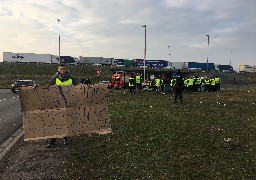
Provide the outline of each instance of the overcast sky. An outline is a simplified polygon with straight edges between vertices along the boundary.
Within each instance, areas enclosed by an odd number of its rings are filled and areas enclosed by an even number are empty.
[[[76,57],[83,56],[94,56],[133,59],[144,59],[144,32],[145,28],[141,26],[146,24],[147,36],[147,60],[158,59],[168,60],[174,62],[185,62],[189,61],[198,62],[206,62],[207,56],[209,56],[209,61],[218,64],[230,64],[230,60],[236,70],[240,64],[256,65],[256,0],[0,0],[0,62],[4,52],[48,54],[58,55],[58,38],[59,32],[61,37],[61,55],[68,55]],[[209,48],[207,41],[207,33],[210,37],[210,41]],[[59,27],[57,20],[60,19]]]

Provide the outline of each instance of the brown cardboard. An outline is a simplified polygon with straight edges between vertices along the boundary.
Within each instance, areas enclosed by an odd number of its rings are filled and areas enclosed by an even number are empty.
[[[40,101],[38,101],[38,98],[37,89],[33,89],[30,87],[20,87],[19,91],[19,95],[21,106],[21,111],[25,112],[26,111],[31,111],[36,110],[43,109],[43,107]]]
[[[31,140],[54,138],[59,138],[90,133],[97,133],[102,134],[111,132],[111,127],[108,110],[108,90],[105,85],[86,86],[81,84],[76,86],[60,86],[37,87],[37,89],[25,88],[20,89],[20,99],[22,107],[22,111],[24,111],[23,121],[24,129],[24,138],[26,141]]]
[[[43,110],[55,108],[72,107],[74,103],[75,99],[75,90],[73,85],[63,86],[52,85],[50,86],[42,86],[36,87],[33,89],[30,87],[22,87],[19,92],[19,96],[21,100],[21,110],[25,112],[25,111],[29,111],[38,110],[38,109]]]
[[[76,88],[76,97],[77,101],[76,102],[76,106],[89,105],[95,105],[104,103],[108,103],[108,90],[106,86],[97,84],[98,85],[89,86],[81,84],[80,84],[74,88]]]

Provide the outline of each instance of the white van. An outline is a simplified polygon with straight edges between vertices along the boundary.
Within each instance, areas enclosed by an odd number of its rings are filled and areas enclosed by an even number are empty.
[[[102,64],[92,64],[92,66],[102,66]]]

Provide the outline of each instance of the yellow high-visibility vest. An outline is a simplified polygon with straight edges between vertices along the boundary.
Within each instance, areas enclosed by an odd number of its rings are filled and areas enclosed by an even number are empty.
[[[212,79],[211,81],[211,85],[214,86],[215,86],[215,79]]]
[[[155,84],[156,86],[160,86],[161,84],[161,80],[159,79],[155,79]]]
[[[205,85],[210,85],[210,81],[209,80],[205,80]]]
[[[55,81],[56,85],[60,86],[67,85],[72,85],[72,79],[70,78],[67,80],[63,82],[58,78],[56,78],[56,83]]]
[[[130,87],[135,85],[134,84],[130,82],[131,81],[133,81],[135,79],[131,77],[129,78],[129,85]]]
[[[141,77],[140,76],[136,76],[135,79],[136,83],[140,83],[141,81]]]
[[[215,83],[220,83],[220,78],[215,78]]]

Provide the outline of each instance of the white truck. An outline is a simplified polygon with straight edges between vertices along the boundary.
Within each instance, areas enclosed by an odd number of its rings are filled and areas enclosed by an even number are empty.
[[[7,52],[3,52],[3,62],[12,62],[29,63],[47,63],[51,64],[53,63],[57,63],[59,62],[57,57],[53,55],[49,54],[43,54],[25,53],[19,53]]]
[[[94,64],[109,65],[109,67],[112,63],[112,59],[114,58],[110,58],[96,57],[87,57],[79,56],[79,63],[81,64],[85,64],[90,65]]]

